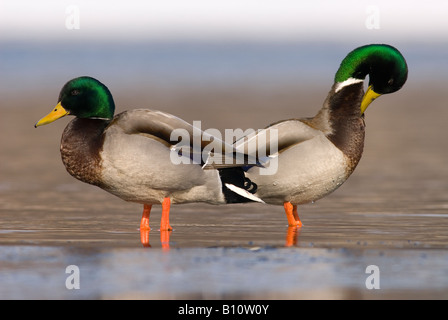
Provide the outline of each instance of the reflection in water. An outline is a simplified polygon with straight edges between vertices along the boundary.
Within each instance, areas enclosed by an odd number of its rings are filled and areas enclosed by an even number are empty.
[[[162,248],[164,250],[169,250],[170,246],[169,241],[172,230],[161,230],[160,232],[160,236]]]
[[[286,237],[285,247],[298,246],[298,239],[301,231],[301,227],[294,226],[287,228]],[[167,230],[161,231],[159,229],[160,233],[160,238],[161,246],[163,250],[170,250],[170,237],[173,230],[165,231]],[[143,246],[148,248],[152,247],[149,240],[150,229],[140,229],[140,233],[141,243]]]
[[[170,237],[172,230],[166,231],[168,230],[162,230],[164,231],[160,231],[160,239],[161,245],[163,250],[169,250],[170,248]],[[150,243],[149,242],[149,237],[150,229],[140,229],[140,236],[143,247],[152,247]]]
[[[301,231],[301,227],[295,226],[289,226],[287,229],[286,240],[285,247],[297,246],[298,242],[298,238],[300,234]]]
[[[141,244],[142,242],[143,247],[151,247],[151,246],[149,242],[149,236],[150,230],[148,229],[144,229],[140,228]]]

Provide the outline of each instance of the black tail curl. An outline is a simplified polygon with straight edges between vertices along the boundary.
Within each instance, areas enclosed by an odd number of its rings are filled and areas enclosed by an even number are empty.
[[[234,167],[232,168],[226,168],[218,170],[220,175],[222,186],[222,191],[226,200],[226,203],[239,203],[256,202],[252,200],[242,196],[228,189],[224,184],[231,184],[235,186],[245,190],[253,194],[255,194],[257,190],[257,185],[249,179],[245,177],[243,168],[239,167]]]

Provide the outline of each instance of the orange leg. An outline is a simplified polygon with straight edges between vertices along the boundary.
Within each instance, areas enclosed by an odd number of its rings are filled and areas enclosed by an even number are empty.
[[[146,205],[145,203],[140,226],[140,228],[141,242],[144,247],[152,247],[149,243],[149,233],[150,231],[149,220],[151,208],[153,206],[149,205]]]
[[[152,205],[150,205],[144,204],[144,208],[141,220],[140,229],[141,231],[146,230],[150,230],[149,222],[151,207],[152,209]]]
[[[296,226],[298,227],[302,227],[303,225],[298,215],[297,206],[298,205],[293,205],[293,215],[296,222]]]
[[[160,231],[169,231],[173,230],[169,223],[169,219],[170,203],[170,199],[169,197],[165,197],[162,203],[162,213],[161,222]]]
[[[288,222],[288,225],[291,227],[295,226],[298,227],[302,227],[302,223],[298,215],[297,209],[297,205],[293,205],[289,202],[284,202],[284,207]]]

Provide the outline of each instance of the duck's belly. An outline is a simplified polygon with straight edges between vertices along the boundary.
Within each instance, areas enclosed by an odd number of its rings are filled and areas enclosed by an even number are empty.
[[[160,204],[165,197],[169,196],[169,192],[165,190],[161,190],[153,188],[143,184],[135,183],[129,183],[126,181],[126,177],[120,178],[116,176],[113,177],[113,179],[108,179],[108,172],[105,172],[104,179],[109,182],[113,181],[113,183],[108,183],[108,185],[101,187],[106,191],[122,199],[122,200],[145,204]],[[130,176],[128,179],[132,179]]]
[[[185,180],[172,180],[173,186],[178,182],[177,187],[167,187],[161,188],[154,186],[154,180],[142,180],[137,176],[132,176],[125,174],[119,176],[115,170],[105,170],[103,173],[103,179],[109,182],[107,186],[102,186],[103,189],[126,201],[128,201],[145,204],[158,204],[162,203],[165,197],[171,197],[171,204],[177,204],[199,202],[205,202],[211,204],[222,204],[226,202],[221,191],[221,183],[219,178],[219,174],[215,171],[209,171],[205,173],[209,179],[206,183],[195,185],[183,185]]]
[[[302,143],[281,153],[278,158],[278,167],[275,174],[265,175],[260,175],[260,168],[253,168],[247,172],[247,177],[257,184],[257,190],[256,195],[262,199],[267,203],[280,205],[287,201],[293,204],[301,204],[311,202],[319,199],[327,195],[335,190],[346,181],[349,175],[348,168],[348,158],[327,139],[323,136],[318,136],[310,140]]]
[[[222,203],[221,186],[218,173],[214,171],[203,171],[199,165],[191,164],[176,164],[171,161],[169,149],[163,144],[145,137],[136,135],[122,135],[120,143],[116,143],[117,139],[106,139],[101,155],[102,159],[102,173],[103,189],[127,201],[150,204],[161,203],[165,197],[170,197],[173,203],[204,202],[215,203]]]

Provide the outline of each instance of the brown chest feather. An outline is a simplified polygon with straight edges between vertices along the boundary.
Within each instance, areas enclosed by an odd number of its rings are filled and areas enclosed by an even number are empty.
[[[103,132],[109,121],[97,119],[80,119],[76,118],[68,124],[63,133],[61,143],[61,154],[62,160],[68,172],[77,179],[90,184],[101,186],[101,158],[100,153],[102,149],[104,138]]]

